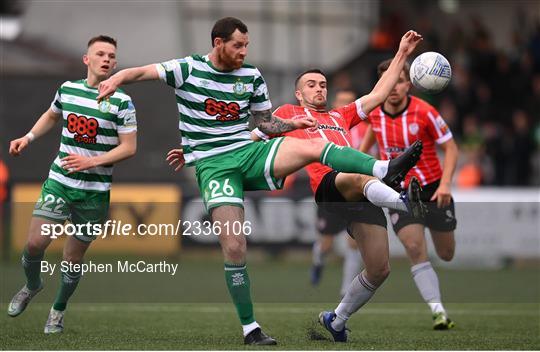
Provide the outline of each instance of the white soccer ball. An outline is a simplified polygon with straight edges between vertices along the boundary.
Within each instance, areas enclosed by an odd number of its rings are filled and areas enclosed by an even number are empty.
[[[415,87],[424,92],[432,94],[440,92],[447,87],[451,79],[452,74],[451,67],[447,59],[439,53],[435,52],[425,52],[415,58],[410,68],[410,79]]]

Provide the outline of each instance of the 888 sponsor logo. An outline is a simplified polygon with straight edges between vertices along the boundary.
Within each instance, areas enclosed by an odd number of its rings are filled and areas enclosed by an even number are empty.
[[[73,113],[70,113],[67,118],[67,128],[69,132],[74,133],[74,140],[79,143],[90,144],[96,144],[96,136],[98,131],[99,125],[98,121],[94,118],[88,118],[84,116],[79,116]]]
[[[239,119],[239,115],[240,107],[238,103],[234,102],[229,103],[221,101],[217,101],[211,98],[205,99],[205,111],[208,115],[212,116],[216,116],[216,120],[224,122],[227,121],[234,121]]]

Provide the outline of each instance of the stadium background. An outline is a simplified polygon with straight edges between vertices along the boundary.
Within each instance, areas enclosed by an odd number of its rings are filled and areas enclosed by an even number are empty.
[[[352,88],[360,94],[368,93],[376,79],[375,64],[393,55],[402,34],[410,28],[422,33],[424,40],[417,53],[431,50],[443,53],[453,66],[452,86],[437,96],[420,96],[434,104],[451,127],[461,152],[454,188],[458,220],[456,259],[445,264],[432,257],[439,269],[443,296],[469,340],[459,335],[446,335],[437,346],[410,332],[412,341],[404,337],[394,344],[380,344],[378,330],[395,311],[408,311],[406,321],[420,331],[429,326],[428,315],[412,282],[404,252],[394,235],[390,234],[393,272],[365,314],[374,324],[369,345],[353,344],[353,348],[401,349],[480,348],[539,349],[540,245],[539,207],[540,191],[540,4],[536,1],[290,1],[105,2],[5,1],[0,5],[0,179],[1,309],[22,282],[22,272],[18,263],[33,203],[58,147],[59,126],[35,143],[18,159],[7,156],[9,141],[25,134],[50,103],[55,90],[64,80],[84,78],[86,71],[81,59],[88,38],[101,33],[118,38],[119,69],[209,51],[211,25],[219,18],[232,14],[248,24],[251,42],[247,61],[258,66],[267,81],[274,106],[294,102],[293,79],[306,68],[321,67],[330,77],[329,101],[337,88]],[[138,314],[190,311],[202,305],[199,315],[221,313],[228,317],[223,324],[235,322],[222,277],[221,256],[215,236],[144,237],[97,240],[86,259],[104,262],[121,259],[157,261],[164,259],[181,265],[177,276],[139,274],[92,274],[84,278],[73,300],[74,316],[91,316],[102,307],[114,319],[137,319]],[[311,309],[322,302],[336,302],[341,275],[339,258],[332,258],[320,289],[308,287],[309,251],[315,236],[314,209],[305,172],[300,172],[285,191],[273,193],[256,192],[248,195],[247,219],[253,222],[249,258],[255,301],[261,302],[262,316],[271,321],[286,313],[288,305],[304,320],[314,314],[302,305],[311,302]],[[139,131],[137,155],[115,167],[111,218],[138,223],[175,223],[178,218],[191,221],[205,219],[191,168],[174,174],[165,161],[165,153],[179,143],[174,95],[161,83],[144,83],[126,87],[137,108]],[[55,343],[45,345],[34,335],[24,343],[16,340],[22,326],[37,328],[25,320],[16,324],[0,318],[7,348],[56,348]],[[56,278],[48,278],[48,289],[37,298],[35,317],[39,324],[54,294]],[[136,339],[115,345],[77,341],[66,348],[147,348]],[[228,348],[202,341],[179,348]],[[492,319],[498,321],[487,336],[479,327]],[[59,258],[60,243],[55,243],[46,257]],[[334,348],[305,342],[290,348]],[[155,309],[143,310],[139,304],[165,304]],[[365,332],[361,317],[353,318]],[[467,345],[481,337],[482,345]],[[174,309],[167,304],[186,304]],[[177,346],[162,344],[152,348]]]

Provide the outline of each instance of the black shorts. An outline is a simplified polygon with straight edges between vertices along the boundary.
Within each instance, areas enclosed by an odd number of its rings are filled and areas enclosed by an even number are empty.
[[[368,201],[351,202],[347,202],[335,186],[335,179],[338,174],[338,171],[331,171],[324,176],[315,193],[315,199],[319,209],[331,215],[346,224],[349,235],[351,235],[350,224],[353,222],[378,225],[386,228],[387,221],[382,209],[374,205]]]
[[[319,206],[317,208],[317,218],[316,227],[318,231],[321,235],[332,236],[338,235],[339,233],[347,228],[347,222],[340,217],[323,209],[323,207]]]
[[[421,224],[431,229],[438,231],[452,231],[456,229],[457,222],[455,216],[455,210],[453,198],[448,206],[441,208],[437,208],[437,203],[430,200],[438,187],[440,182],[440,180],[422,187],[421,195],[421,199],[427,206],[428,210],[424,218],[414,218],[407,213],[390,209],[389,212],[391,223],[396,234],[404,227],[411,224]]]

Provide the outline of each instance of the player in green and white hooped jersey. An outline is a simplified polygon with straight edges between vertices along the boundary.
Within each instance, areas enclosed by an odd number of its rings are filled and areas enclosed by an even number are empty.
[[[109,204],[109,191],[112,179],[113,164],[134,155],[136,151],[136,122],[135,109],[129,96],[120,91],[98,104],[98,84],[110,76],[116,65],[116,40],[107,36],[98,36],[89,40],[87,53],[83,57],[84,64],[88,67],[86,80],[64,82],[59,88],[52,104],[25,136],[11,141],[9,153],[17,157],[33,141],[46,133],[60,120],[63,124],[59,153],[51,165],[49,176],[43,185],[41,195],[34,209],[29,231],[27,243],[23,252],[22,261],[27,281],[26,285],[14,296],[8,308],[8,314],[13,317],[22,313],[30,301],[43,287],[40,264],[46,249],[53,239],[42,230],[51,224],[62,224],[68,219],[74,224],[101,223],[106,220]],[[68,299],[77,287],[81,274],[74,266],[73,270],[61,273],[61,284],[45,327],[45,333],[63,332],[63,318]],[[84,255],[94,237],[84,230],[67,238],[63,253],[63,260],[75,264],[82,263]]]
[[[246,267],[246,239],[244,234],[233,235],[233,224],[244,222],[243,192],[250,190],[274,190],[282,187],[284,178],[290,174],[313,162],[321,162],[339,171],[372,175],[389,180],[394,180],[411,166],[410,159],[404,158],[391,161],[378,161],[370,156],[346,147],[340,147],[323,140],[303,140],[287,137],[277,138],[267,142],[251,142],[247,119],[252,115],[258,128],[268,134],[282,133],[296,129],[317,127],[314,118],[283,120],[272,115],[266,84],[258,69],[244,63],[249,42],[247,26],[238,19],[229,17],[217,21],[212,30],[212,50],[207,56],[194,55],[181,59],[122,70],[99,84],[100,100],[109,96],[121,85],[137,81],[162,80],[175,89],[180,119],[179,125],[182,136],[182,146],[188,166],[195,166],[201,194],[216,226],[225,261],[225,275],[228,288],[243,327],[244,343],[259,345],[277,344],[275,340],[262,332],[254,317],[250,291],[250,282]]]

